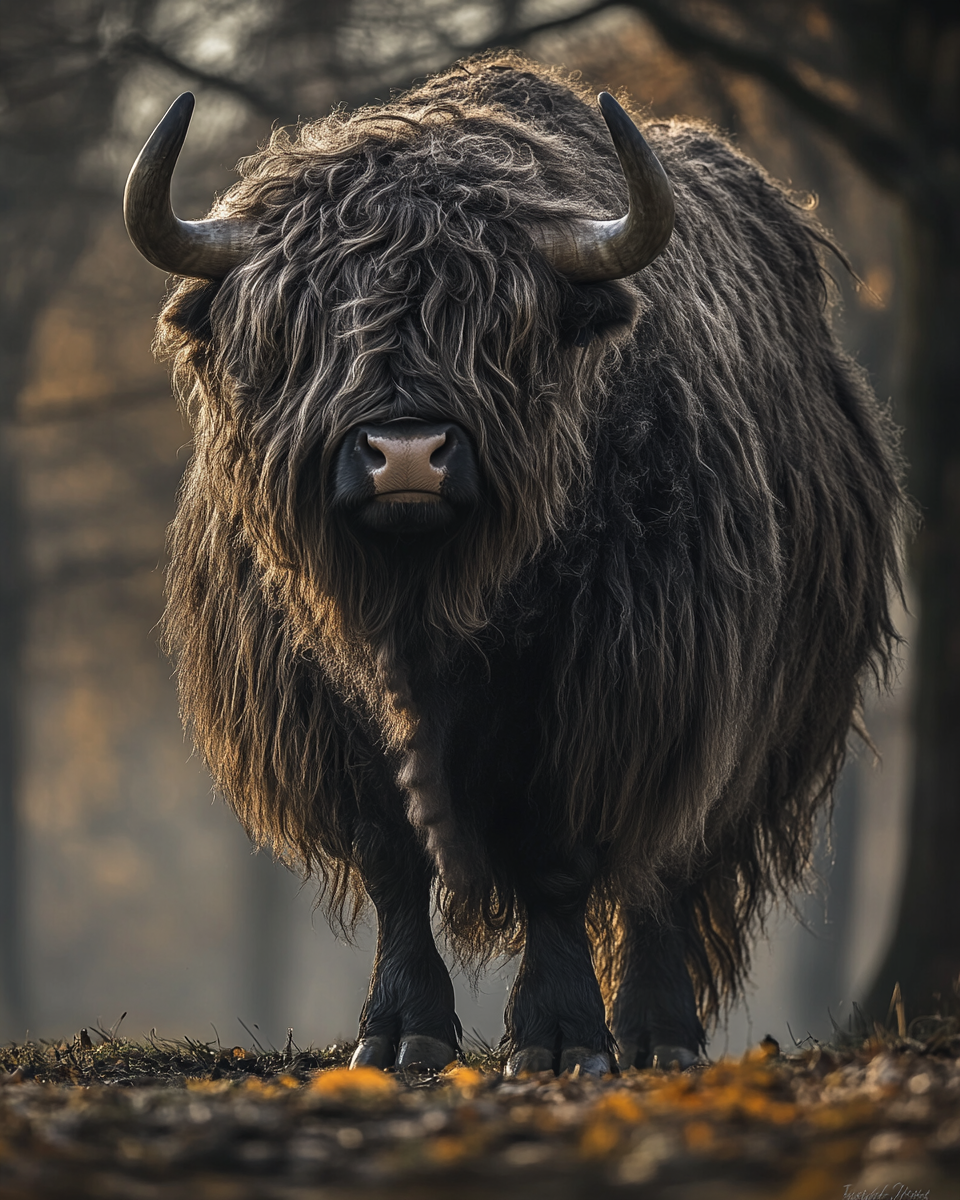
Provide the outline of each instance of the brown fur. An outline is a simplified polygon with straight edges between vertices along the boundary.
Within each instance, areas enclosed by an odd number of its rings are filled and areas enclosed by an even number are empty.
[[[808,863],[815,816],[831,795],[866,670],[887,673],[896,636],[889,615],[905,509],[892,430],[860,371],[838,348],[827,325],[821,232],[806,211],[715,134],[682,122],[640,123],[675,187],[678,227],[665,253],[642,274],[620,283],[579,288],[558,277],[530,244],[530,224],[570,215],[617,216],[625,190],[604,126],[585,91],[519,58],[487,58],[458,65],[391,104],[275,133],[216,209],[260,221],[256,254],[222,283],[181,281],[165,305],[158,337],[195,424],[196,444],[172,532],[166,640],[177,661],[184,713],[217,781],[252,836],[296,857],[328,882],[331,910],[342,915],[355,878],[357,828],[390,791],[427,719],[415,677],[424,657],[454,678],[508,648],[541,647],[531,736],[539,739],[534,787],[553,797],[544,835],[563,854],[587,842],[600,854],[592,905],[598,961],[606,975],[616,974],[616,942],[602,934],[620,903],[658,909],[667,894],[681,896],[699,929],[686,954],[705,1011],[742,982],[750,934],[771,894],[795,887]],[[333,454],[350,428],[403,415],[456,420],[475,441],[487,500],[466,528],[435,553],[399,562],[358,539],[326,503]],[[484,814],[438,794],[450,810],[443,843],[430,846],[448,882],[469,861],[471,878],[442,897],[451,934],[466,957],[518,944],[524,907],[483,832]]]

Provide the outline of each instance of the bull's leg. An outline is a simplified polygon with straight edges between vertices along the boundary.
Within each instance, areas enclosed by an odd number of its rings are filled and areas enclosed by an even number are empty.
[[[629,910],[623,913],[624,939],[624,970],[613,1004],[612,1027],[619,1046],[619,1064],[622,1070],[631,1066],[650,1067],[655,1059],[663,1067],[677,1061],[682,1069],[696,1062],[700,1051],[705,1048],[705,1033],[698,1016],[692,983],[684,959],[682,929],[675,923],[664,924],[645,914]]]
[[[362,837],[359,858],[365,886],[379,918],[377,952],[369,991],[360,1019],[359,1042],[350,1065],[442,1068],[456,1058],[462,1030],[454,1009],[454,993],[449,974],[436,948],[430,923],[431,868],[408,827],[389,830],[367,830]]]
[[[585,922],[585,903],[579,903],[572,907],[528,907],[526,940],[522,961],[505,1013],[506,1043],[509,1053],[505,1074],[510,1076],[529,1071],[557,1070],[562,1073],[579,1067],[582,1073],[596,1076],[616,1070],[614,1043],[605,1021],[604,1005],[593,966]]]

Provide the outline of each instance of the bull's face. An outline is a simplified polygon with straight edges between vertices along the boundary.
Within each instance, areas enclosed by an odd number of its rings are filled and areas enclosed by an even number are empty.
[[[406,571],[423,571],[425,548],[445,580],[472,580],[475,596],[496,587],[557,528],[574,479],[585,461],[599,366],[613,330],[629,327],[637,314],[634,289],[619,281],[643,268],[664,248],[674,222],[671,190],[657,160],[619,105],[606,95],[600,102],[628,184],[630,211],[620,220],[593,221],[575,215],[583,200],[557,201],[550,176],[573,182],[563,138],[525,127],[500,110],[420,109],[416,119],[393,112],[334,118],[304,130],[297,143],[278,135],[225,200],[236,215],[191,223],[178,221],[169,205],[169,183],[193,103],[182,96],[158,127],[131,173],[126,200],[127,225],[139,249],[158,266],[190,276],[168,306],[167,341],[200,404],[197,445],[213,503],[240,516],[265,570],[296,572],[299,590],[337,597],[343,609],[359,609]],[[437,602],[446,612],[465,607],[457,600]],[[372,579],[387,554],[396,564]],[[464,615],[453,622],[464,628],[479,618]]]

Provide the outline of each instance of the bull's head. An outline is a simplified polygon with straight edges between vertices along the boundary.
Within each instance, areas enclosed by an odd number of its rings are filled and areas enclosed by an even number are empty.
[[[444,609],[477,611],[480,593],[503,582],[556,526],[587,452],[592,369],[600,354],[580,351],[597,328],[624,328],[635,316],[634,292],[623,281],[654,261],[670,239],[675,215],[671,187],[656,157],[619,104],[605,92],[598,99],[628,187],[628,211],[618,220],[594,220],[573,214],[584,203],[545,189],[526,138],[567,171],[567,142],[490,110],[465,110],[463,142],[442,108],[412,121],[403,115],[337,116],[315,143],[282,143],[279,156],[295,164],[280,183],[255,167],[235,213],[187,223],[172,210],[169,185],[195,103],[189,93],[175,101],[141,152],[127,183],[124,217],[133,243],[155,266],[193,280],[219,281],[214,288],[185,281],[170,306],[190,371],[200,374],[210,418],[198,427],[198,449],[219,477],[204,484],[238,511],[261,559],[316,583],[315,595],[344,592],[330,575],[356,550],[356,537],[336,537],[337,520],[366,538],[362,568],[340,570],[366,597],[379,594],[368,578],[381,534],[439,535],[448,555],[474,553],[475,563],[438,567],[446,580],[474,581],[475,600],[450,602]],[[404,152],[413,155],[420,182],[413,184],[397,163]],[[473,535],[451,550],[448,534],[472,522]],[[615,187],[609,164],[597,164],[598,175]],[[525,206],[516,199],[526,186],[537,196]],[[552,330],[569,347],[558,354],[548,328]],[[423,130],[424,153],[418,152],[414,125]],[[476,155],[477,174],[469,175],[467,155]],[[465,615],[453,623],[465,628],[478,618]]]
[[[450,515],[444,501],[469,500],[476,488],[476,464],[469,440],[454,423],[423,423],[410,418],[381,426],[360,426],[345,443],[335,472],[340,497],[374,500],[364,508],[367,522],[374,527],[390,524],[384,506],[415,503],[424,506],[405,519],[421,529],[442,523]],[[529,231],[537,248],[562,275],[578,284],[618,280],[645,268],[665,248],[675,223],[671,187],[659,162],[625,111],[608,92],[597,98],[629,186],[629,212],[617,220],[571,220],[538,225]],[[125,221],[133,243],[150,262],[164,270],[184,276],[219,279],[248,259],[255,241],[256,223],[239,219],[179,220],[169,199],[172,174],[185,138],[194,106],[194,95],[185,92],[173,103],[142,150],[129,175],[124,198]]]

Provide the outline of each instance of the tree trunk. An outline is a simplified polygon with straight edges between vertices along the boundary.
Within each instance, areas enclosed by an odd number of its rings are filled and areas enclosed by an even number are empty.
[[[19,491],[14,458],[7,440],[7,429],[0,427],[0,552],[3,560],[0,564],[0,1039],[23,1035],[24,1013],[19,901],[19,877],[20,855],[16,801],[19,781],[20,741],[18,710],[20,699],[20,651],[23,625],[21,533]]]
[[[885,1019],[894,985],[899,981],[909,1017],[950,1009],[960,973],[960,881],[957,874],[960,849],[960,345],[960,220],[946,203],[939,214],[907,212],[905,268],[910,272],[907,283],[906,407],[910,488],[921,509],[922,527],[912,552],[918,592],[919,624],[914,712],[915,756],[907,863],[897,922],[892,941],[865,1005],[875,1018]]]
[[[24,993],[19,876],[21,855],[18,801],[22,722],[22,648],[27,624],[28,584],[17,449],[12,438],[34,325],[84,249],[90,217],[107,199],[97,188],[77,184],[77,167],[88,147],[99,144],[112,118],[118,79],[117,69],[88,50],[95,40],[102,9],[95,4],[62,16],[53,0],[38,0],[22,13],[5,13],[0,49],[0,72],[9,88],[0,141],[0,260],[4,263],[0,278],[0,1039],[24,1033]]]

